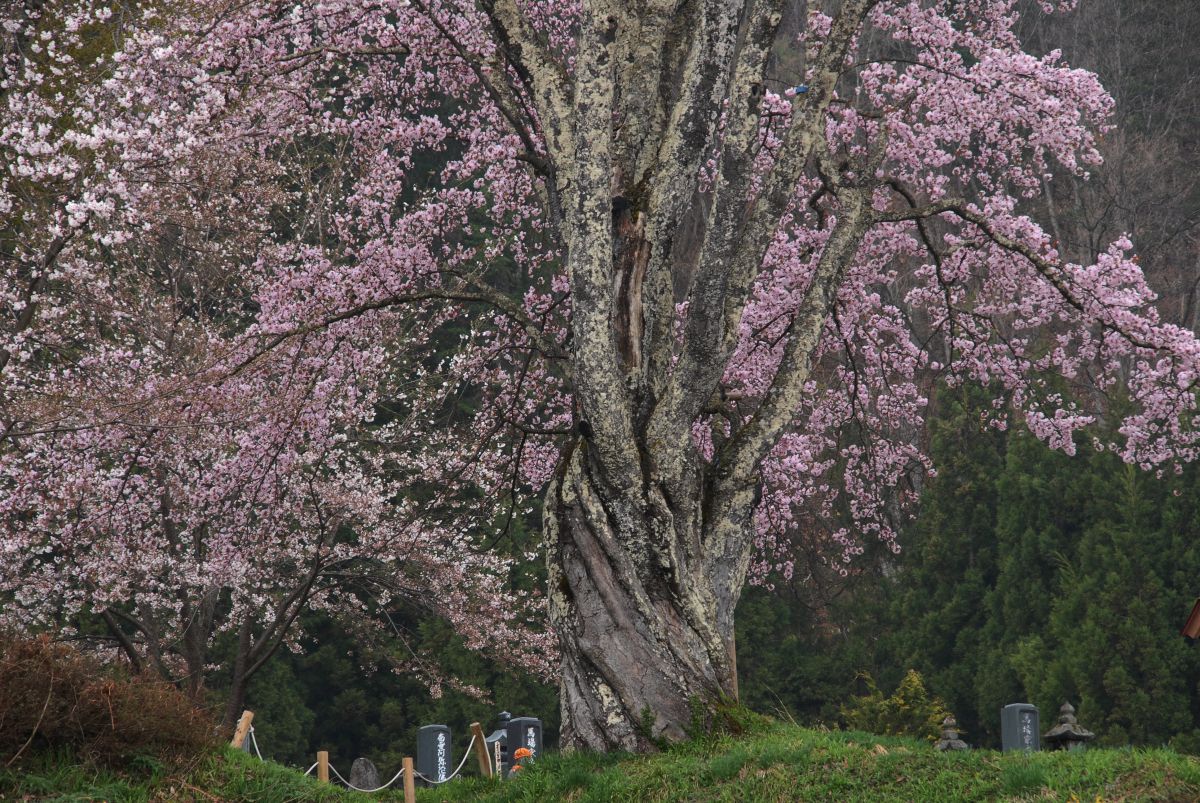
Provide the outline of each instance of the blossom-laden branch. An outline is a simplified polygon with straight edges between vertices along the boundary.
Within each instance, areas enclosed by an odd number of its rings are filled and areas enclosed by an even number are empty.
[[[59,613],[102,616],[114,651],[178,678],[202,639],[228,631],[245,640],[243,675],[290,641],[301,608],[340,605],[347,616],[421,597],[430,586],[456,589],[438,608],[477,648],[510,641],[539,672],[552,668],[543,602],[527,594],[515,619],[494,605],[510,589],[513,561],[482,550],[520,521],[536,529],[537,497],[551,488],[550,563],[580,554],[623,575],[621,593],[675,617],[640,629],[690,633],[669,641],[706,680],[727,676],[732,613],[746,575],[762,578],[803,521],[830,520],[829,548],[848,562],[869,534],[895,546],[895,506],[911,473],[931,471],[918,434],[932,377],[996,386],[1039,437],[1068,452],[1096,415],[1066,389],[1127,390],[1134,405],[1111,445],[1128,461],[1158,469],[1198,455],[1194,390],[1200,356],[1193,333],[1163,322],[1126,239],[1117,239],[1091,265],[1070,263],[1027,212],[1049,173],[1088,171],[1113,106],[1093,74],[1023,51],[1007,0],[851,0],[807,14],[797,41],[782,41],[784,7],[774,0],[671,2],[231,2],[110,8],[63,0],[24,18],[5,40],[0,208],[6,231],[0,304],[0,589],[15,599],[4,615],[33,625]],[[597,580],[575,565],[548,590],[568,626],[575,602],[561,589]],[[802,73],[781,93],[772,54],[792,50]]]

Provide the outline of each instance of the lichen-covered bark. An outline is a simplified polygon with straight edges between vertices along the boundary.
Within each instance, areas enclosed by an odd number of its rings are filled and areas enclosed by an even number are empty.
[[[782,0],[689,0],[632,5],[596,0],[582,2],[572,75],[560,75],[511,0],[484,2],[514,69],[535,106],[547,155],[542,175],[561,204],[549,211],[565,249],[572,304],[570,369],[582,435],[567,451],[546,501],[544,520],[550,578],[550,614],[562,648],[563,741],[566,746],[637,750],[684,737],[694,703],[737,696],[732,617],[750,560],[758,463],[789,422],[836,287],[866,228],[864,198],[839,185],[836,168],[826,179],[844,206],[826,256],[792,330],[785,370],[746,434],[731,441],[716,460],[704,461],[691,438],[692,425],[719,386],[753,282],[798,179],[822,153],[826,111],[851,41],[874,0],[847,0],[815,60],[812,90],[795,107],[780,158],[768,175],[755,178],[755,156],[767,70],[781,20]],[[687,229],[701,194],[697,172],[716,149],[719,156],[703,225]],[[688,320],[681,344],[674,328],[678,287],[688,287]]]
[[[648,501],[641,511],[644,530],[636,539],[613,524],[637,516],[615,514],[612,502],[604,501],[591,475],[587,443],[573,453],[550,490],[545,517],[549,550],[550,606],[562,647],[562,737],[565,745],[597,750],[646,750],[662,740],[675,741],[685,737],[693,705],[736,695],[731,633],[721,633],[716,626],[717,601],[705,577],[694,521],[664,521],[649,512],[654,506]],[[648,553],[639,554],[627,547],[632,540],[652,545]]]
[[[829,243],[810,294],[798,315],[780,374],[788,381],[774,392],[731,446],[728,464],[702,465],[694,448],[681,450],[683,466],[667,476],[656,467],[661,448],[638,433],[639,468],[614,488],[607,483],[602,468],[606,455],[588,438],[581,439],[569,453],[547,497],[543,517],[548,554],[550,612],[562,649],[562,705],[564,745],[599,750],[643,750],[659,742],[684,738],[696,701],[703,705],[738,696],[734,644],[734,614],[749,564],[755,490],[754,471],[772,442],[771,429],[786,420],[811,369],[811,359],[838,283],[866,228],[867,213],[861,200],[849,197],[841,220]],[[598,426],[607,426],[607,418],[599,415]]]

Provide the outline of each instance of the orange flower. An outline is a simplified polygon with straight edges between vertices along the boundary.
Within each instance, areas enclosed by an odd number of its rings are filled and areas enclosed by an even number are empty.
[[[533,755],[532,751],[526,747],[520,747],[514,752],[513,757],[514,759],[519,760],[532,757]]]

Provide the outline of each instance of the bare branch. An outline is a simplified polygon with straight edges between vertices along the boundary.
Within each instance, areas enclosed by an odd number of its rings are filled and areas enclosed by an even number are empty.
[[[348,320],[376,311],[432,300],[486,303],[498,309],[519,324],[533,346],[549,359],[565,359],[566,355],[525,312],[515,301],[480,281],[471,281],[475,290],[458,290],[434,288],[393,295],[360,304],[312,323],[281,332],[263,336],[263,345],[229,371],[229,375],[235,375],[287,340],[307,335],[327,328],[336,323]]]

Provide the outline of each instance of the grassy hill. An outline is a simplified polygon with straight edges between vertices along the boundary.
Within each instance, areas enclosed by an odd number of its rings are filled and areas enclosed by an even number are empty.
[[[1165,750],[1092,750],[1082,753],[1000,754],[989,750],[940,755],[924,742],[849,732],[821,732],[775,723],[754,734],[695,741],[654,756],[600,755],[549,756],[510,783],[466,777],[436,789],[418,790],[418,801],[725,801],[954,801],[1174,801],[1188,803],[1200,800],[1200,760]],[[356,801],[401,799],[399,794],[361,795],[321,784],[293,770],[227,749],[198,759],[192,766],[173,772],[151,763],[121,775],[80,768],[61,757],[40,756],[17,771],[0,768],[0,800],[119,801]]]

